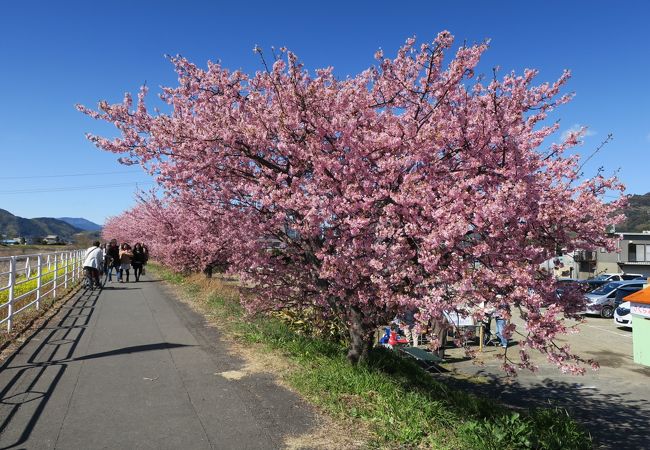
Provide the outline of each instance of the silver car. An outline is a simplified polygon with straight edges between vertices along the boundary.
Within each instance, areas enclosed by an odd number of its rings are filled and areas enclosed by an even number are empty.
[[[635,280],[610,282],[592,291],[585,295],[587,301],[586,310],[582,313],[589,314],[595,314],[605,318],[610,318],[614,317],[616,292],[620,287],[637,287],[642,288],[646,282],[646,279],[637,279]]]

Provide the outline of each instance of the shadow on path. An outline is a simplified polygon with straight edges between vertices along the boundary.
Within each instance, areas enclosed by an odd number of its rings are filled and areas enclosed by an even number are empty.
[[[76,299],[62,308],[61,312],[48,320],[15,352],[0,367],[0,433],[1,437],[7,429],[22,426],[23,430],[14,434],[20,434],[19,438],[12,443],[3,442],[3,448],[21,447],[29,438],[57,386],[68,369],[70,363],[125,354],[168,349],[187,346],[182,344],[160,343],[127,347],[78,357],[72,357],[86,332],[98,301],[101,290],[82,290]],[[23,417],[18,423],[12,423],[21,407],[29,404],[29,418],[25,421]],[[23,360],[27,354],[27,362]],[[25,409],[20,413],[25,415]]]
[[[151,344],[126,347],[109,351],[96,353],[73,358],[35,363],[23,365],[11,366],[10,369],[16,369],[31,368],[63,364],[80,361],[89,360],[100,358],[120,355],[159,350],[164,350],[182,347],[191,347],[191,345],[184,344],[164,343],[158,343],[154,344]],[[61,340],[50,341],[49,344],[59,345],[64,344],[72,344],[76,342],[72,340],[59,339]]]
[[[159,279],[153,279],[149,278],[147,279],[141,279],[138,281],[131,280],[127,282],[126,281],[121,283],[117,281],[105,282],[104,287],[107,288],[115,287],[123,285],[128,285],[128,286],[141,284],[144,283],[159,283],[163,280]]]

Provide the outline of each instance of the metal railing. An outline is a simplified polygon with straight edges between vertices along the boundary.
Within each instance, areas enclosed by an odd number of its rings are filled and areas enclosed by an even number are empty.
[[[7,323],[7,331],[11,331],[15,317],[32,306],[40,310],[41,301],[49,295],[54,299],[57,295],[57,291],[66,291],[80,282],[83,278],[83,263],[85,250],[73,250],[41,254],[0,257],[0,325]]]

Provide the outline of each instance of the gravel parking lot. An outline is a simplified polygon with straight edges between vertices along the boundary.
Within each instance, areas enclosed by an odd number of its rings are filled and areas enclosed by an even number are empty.
[[[514,379],[506,377],[500,366],[500,362],[495,356],[505,350],[498,347],[487,347],[480,356],[483,366],[465,359],[461,349],[452,349],[446,353],[454,362],[450,365],[460,373],[478,376],[472,381],[453,381],[476,391],[498,396],[503,401],[514,406],[529,407],[536,405],[557,405],[567,408],[573,416],[587,427],[596,441],[596,448],[638,449],[647,447],[650,434],[650,368],[633,363],[632,342],[632,330],[616,326],[613,320],[587,316],[586,322],[580,325],[580,333],[570,335],[565,339],[576,353],[588,359],[593,358],[600,362],[601,368],[597,372],[589,369],[584,376],[564,375],[542,357],[533,354],[534,359],[540,368],[537,373],[522,372]],[[507,352],[518,352],[516,342]]]

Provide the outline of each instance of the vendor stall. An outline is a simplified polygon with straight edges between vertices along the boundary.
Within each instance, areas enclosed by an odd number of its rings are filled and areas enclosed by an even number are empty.
[[[631,306],[630,311],[632,315],[633,327],[633,347],[634,363],[650,366],[650,288],[646,288],[625,297],[624,301],[630,301]]]

